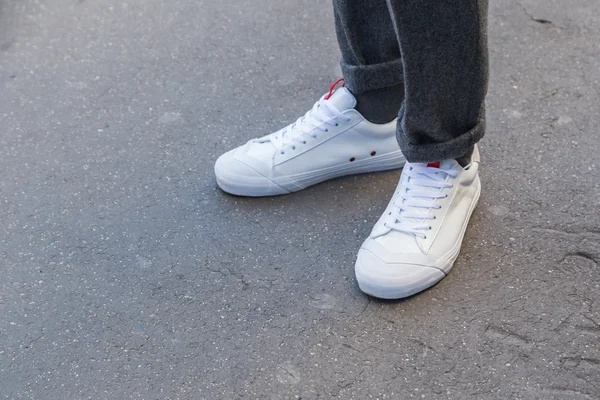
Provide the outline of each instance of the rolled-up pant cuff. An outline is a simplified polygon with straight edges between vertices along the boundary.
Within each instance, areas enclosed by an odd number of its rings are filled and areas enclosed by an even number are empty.
[[[396,60],[384,63],[367,65],[350,65],[341,60],[341,69],[345,80],[345,84],[351,92],[356,94],[378,89],[395,86],[403,83],[403,70],[402,59]]]
[[[485,122],[480,122],[477,126],[462,135],[443,143],[423,144],[417,145],[409,143],[408,139],[401,130],[401,124],[398,124],[398,128],[397,139],[402,152],[408,162],[417,162],[419,163],[441,161],[442,160],[459,158],[472,153],[475,145],[485,134]]]

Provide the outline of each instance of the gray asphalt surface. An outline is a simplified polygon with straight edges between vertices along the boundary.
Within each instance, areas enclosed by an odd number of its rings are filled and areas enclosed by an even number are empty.
[[[328,0],[115,1],[105,0],[0,0],[0,398],[13,399],[466,399],[600,399],[600,164],[600,3],[596,0],[493,0],[490,9],[491,82],[488,101],[489,131],[481,145],[483,193],[453,272],[433,289],[402,302],[379,302],[361,294],[352,275],[356,252],[386,205],[397,181],[399,171],[334,180],[293,195],[268,199],[242,199],[218,191],[211,167],[223,151],[287,124],[306,111],[338,74],[338,56]]]

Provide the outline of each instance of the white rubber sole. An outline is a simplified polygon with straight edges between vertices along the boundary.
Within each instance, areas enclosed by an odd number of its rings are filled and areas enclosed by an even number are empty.
[[[410,284],[402,283],[395,283],[388,278],[384,279],[380,277],[369,274],[369,268],[358,264],[358,259],[355,268],[355,274],[361,291],[373,297],[384,299],[400,299],[412,296],[425,290],[433,286],[443,279],[451,270],[459,254],[467,227],[473,212],[477,206],[481,191],[481,185],[480,185],[470,207],[469,211],[461,229],[460,234],[451,250],[444,256],[438,259],[434,268],[429,268],[428,273],[417,279],[411,281]]]
[[[215,168],[215,172],[217,184],[223,191],[237,196],[258,197],[281,195],[299,191],[316,184],[332,179],[344,176],[382,171],[402,168],[406,162],[400,151],[366,159],[329,167],[324,169],[311,171],[296,175],[277,178],[278,182],[273,179],[258,175],[254,176],[238,175],[224,168]]]
[[[233,195],[251,197],[259,197],[281,195],[290,193],[290,192],[264,177],[258,178],[253,178],[243,177],[244,181],[238,177],[225,174],[219,174],[216,179],[217,183],[221,190]]]

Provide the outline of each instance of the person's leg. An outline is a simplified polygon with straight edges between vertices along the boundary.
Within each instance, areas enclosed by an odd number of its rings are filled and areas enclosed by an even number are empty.
[[[480,196],[481,186],[478,173],[479,159],[476,143],[484,134],[484,101],[487,85],[487,45],[486,30],[487,0],[387,0],[402,54],[405,89],[405,100],[399,115],[397,130],[399,144],[408,161],[404,168],[397,188],[388,206],[359,251],[355,268],[358,284],[364,292],[381,298],[401,298],[415,294],[435,284],[449,273],[458,255],[468,222]]]
[[[485,117],[484,100],[487,89],[488,67],[487,32],[487,18],[488,0],[387,0],[402,54],[405,90],[405,100],[399,116],[398,138],[401,149],[409,162],[426,162],[461,157],[472,152],[474,145],[483,137],[485,129]]]
[[[356,109],[368,120],[374,123],[388,123],[396,118],[404,98],[403,91],[403,85],[402,62],[398,42],[386,0],[333,0],[336,32],[342,57],[341,66],[346,85],[358,101]]]

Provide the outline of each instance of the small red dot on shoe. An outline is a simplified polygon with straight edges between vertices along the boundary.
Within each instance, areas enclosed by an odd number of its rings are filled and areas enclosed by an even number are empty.
[[[375,156],[376,155],[376,151],[372,151],[370,154],[371,156]]]
[[[348,161],[353,162],[355,161],[355,157],[351,157],[353,158],[349,158],[351,159]]]

